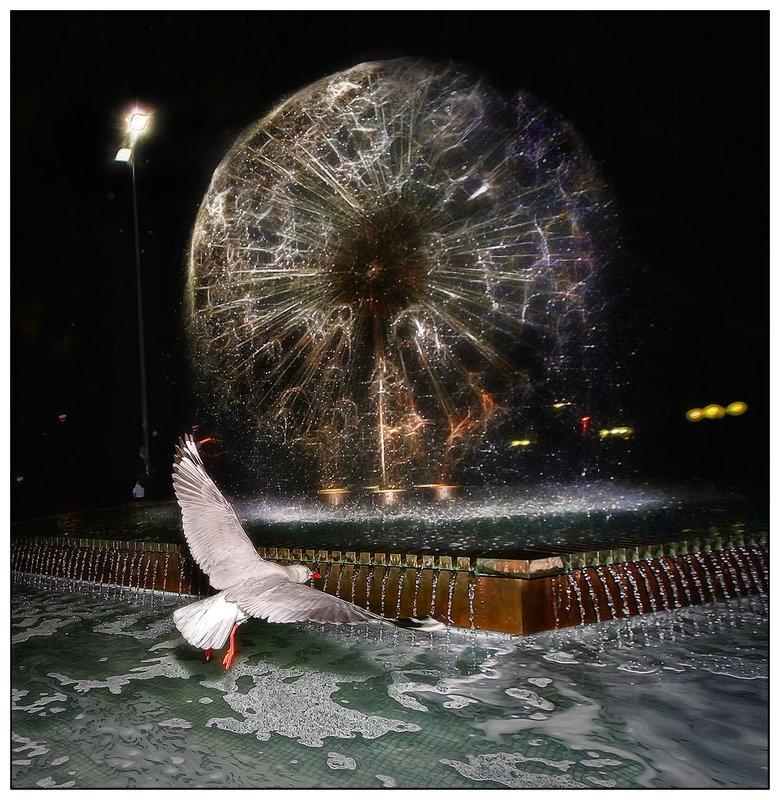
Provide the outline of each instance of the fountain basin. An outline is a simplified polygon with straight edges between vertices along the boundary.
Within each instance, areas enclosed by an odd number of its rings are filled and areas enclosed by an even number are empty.
[[[316,588],[391,618],[430,615],[451,626],[515,634],[526,634],[766,592],[768,585],[768,542],[765,532],[749,533],[738,530],[657,543],[599,543],[599,549],[575,552],[532,550],[509,557],[498,555],[473,556],[273,547],[257,547],[261,557],[283,564],[302,562],[319,571],[323,577],[311,581]],[[45,576],[58,581],[100,584],[199,597],[211,591],[207,579],[182,546],[165,542],[131,541],[61,537],[26,537],[12,542],[12,569],[15,574]]]

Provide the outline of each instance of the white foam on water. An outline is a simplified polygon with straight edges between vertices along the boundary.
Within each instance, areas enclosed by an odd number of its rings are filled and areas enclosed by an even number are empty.
[[[620,766],[623,762],[614,759],[604,758],[590,758],[592,759],[580,761],[580,763],[585,766],[591,767]]]
[[[450,695],[448,700],[443,703],[444,708],[458,709],[466,707],[471,704],[474,704],[478,702],[476,699],[454,695]]]
[[[563,651],[553,651],[546,653],[543,657],[544,659],[551,662],[563,664],[578,664],[581,662],[571,654]]]
[[[47,789],[52,788],[69,788],[75,786],[75,781],[68,781],[58,785],[50,775],[37,781],[36,786]]]
[[[160,658],[145,660],[150,666],[140,666],[123,675],[110,676],[103,680],[76,679],[57,673],[48,673],[48,677],[52,677],[59,681],[62,686],[73,686],[74,690],[81,693],[85,693],[95,689],[107,688],[113,694],[120,694],[122,687],[135,680],[148,680],[159,677],[178,678],[184,678],[189,677],[189,672],[179,661],[175,656],[165,656]]]
[[[181,718],[171,718],[157,723],[158,726],[162,727],[182,729],[189,729],[193,727],[192,723]]]
[[[94,627],[95,632],[104,633],[111,635],[126,635],[141,641],[148,639],[157,638],[171,629],[173,624],[171,620],[167,618],[156,619],[150,625],[147,621],[149,615],[146,610],[136,612],[124,615],[115,620],[99,624]],[[130,626],[138,624],[141,620],[147,626],[139,630],[127,630]]]
[[[328,753],[327,765],[330,769],[337,770],[354,770],[358,767],[355,759],[332,751]]]
[[[437,692],[436,687],[432,685],[413,682],[404,682],[402,683],[394,683],[388,687],[388,695],[402,706],[423,712],[428,712],[428,708],[413,697],[408,696],[408,692],[415,691],[422,691]]]
[[[527,705],[544,710],[551,711],[555,708],[554,704],[540,696],[531,690],[512,687],[505,690],[505,693],[511,697],[521,700]]]
[[[407,733],[421,730],[420,726],[406,721],[365,714],[333,701],[332,696],[342,684],[354,682],[354,676],[316,670],[304,667],[281,668],[269,663],[254,665],[238,660],[229,672],[215,679],[201,681],[202,686],[221,691],[224,701],[240,716],[236,717],[215,717],[208,720],[206,725],[241,734],[251,734],[261,741],[268,741],[273,733],[295,739],[298,743],[311,747],[322,747],[326,738],[353,738],[358,734],[366,739],[374,739],[389,733]],[[246,676],[251,679],[252,685],[248,691],[240,689],[238,681]]]
[[[385,788],[392,788],[397,785],[396,780],[392,777],[387,775],[381,774],[377,774],[375,777],[381,782]]]
[[[16,703],[17,695],[12,698],[12,711],[25,711],[30,714],[35,714],[40,712],[44,707],[53,702],[62,702],[68,700],[64,694],[56,693],[52,696],[45,692],[35,702],[28,706],[23,706]],[[20,693],[20,696],[25,696]]]
[[[545,759],[529,758],[520,753],[495,753],[476,756],[468,755],[468,763],[450,759],[440,759],[441,763],[451,766],[463,776],[472,780],[497,782],[511,788],[584,788],[585,784],[575,780],[571,775],[550,775],[526,771],[519,768],[519,764],[530,762],[540,762],[566,772],[574,762],[553,762]]]
[[[550,678],[541,678],[531,677],[527,679],[529,683],[538,687],[543,688],[547,686],[554,681]]]
[[[11,644],[16,644],[26,641],[30,638],[36,636],[50,636],[61,631],[63,627],[71,623],[73,620],[65,620],[57,618],[52,618],[41,620],[37,627],[12,635],[11,640]]]
[[[609,778],[602,778],[594,776],[589,775],[585,777],[585,780],[598,786],[606,788],[612,788],[617,786],[617,782],[613,779]]]

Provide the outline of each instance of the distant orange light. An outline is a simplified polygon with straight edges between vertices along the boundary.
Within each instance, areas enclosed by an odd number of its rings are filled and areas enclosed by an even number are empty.
[[[68,416],[66,413],[60,413],[58,416],[58,420],[63,423],[67,420]]]
[[[688,420],[693,422],[701,420],[703,417],[703,413],[702,409],[698,408],[692,408],[687,411],[685,415]]]
[[[212,437],[208,437],[201,440],[199,440],[198,444],[201,444],[199,445],[217,441]]]
[[[726,411],[729,415],[736,416],[743,414],[748,409],[748,405],[744,402],[740,401],[730,403],[726,408]]]

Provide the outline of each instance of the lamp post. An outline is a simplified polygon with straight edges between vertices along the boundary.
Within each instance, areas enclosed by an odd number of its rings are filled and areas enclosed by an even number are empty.
[[[137,141],[147,130],[151,115],[146,111],[134,110],[126,117],[126,135],[129,146],[120,147],[114,160],[129,163],[131,173],[136,277],[138,332],[142,432],[146,455],[147,470],[150,474],[150,444],[148,414],[146,369],[141,267],[141,258],[135,164],[135,150]]]

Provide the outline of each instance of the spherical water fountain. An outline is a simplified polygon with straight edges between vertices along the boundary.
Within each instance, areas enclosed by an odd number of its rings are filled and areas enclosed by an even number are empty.
[[[460,463],[479,446],[487,430],[518,403],[535,381],[560,379],[572,366],[570,348],[583,349],[595,264],[591,231],[600,212],[600,188],[592,166],[573,130],[549,108],[527,94],[507,103],[484,83],[452,67],[440,68],[410,59],[363,64],[317,82],[290,97],[242,135],[218,167],[198,213],[191,244],[188,296],[194,358],[210,411],[244,415],[257,437],[304,448],[317,461],[316,479],[321,490],[370,485],[383,490],[451,483]]]

